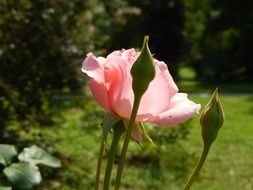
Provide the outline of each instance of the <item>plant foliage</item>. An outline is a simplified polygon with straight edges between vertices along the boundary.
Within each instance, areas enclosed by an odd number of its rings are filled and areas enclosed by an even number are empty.
[[[13,145],[4,144],[0,144],[0,163],[3,167],[3,169],[1,168],[3,175],[0,176],[0,181],[5,184],[2,186],[0,182],[0,189],[4,188],[8,189],[8,186],[14,186],[20,189],[31,189],[35,186],[39,185],[42,179],[41,174],[37,165],[40,164],[51,167],[61,167],[61,161],[47,153],[46,151],[41,148],[34,145],[30,147],[25,148],[19,155]],[[15,158],[18,158],[18,161],[15,161]]]

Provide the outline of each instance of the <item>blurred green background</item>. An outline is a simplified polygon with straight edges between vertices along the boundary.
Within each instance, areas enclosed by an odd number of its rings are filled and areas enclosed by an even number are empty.
[[[87,78],[81,73],[80,68],[86,53],[91,51],[98,56],[105,56],[113,50],[124,48],[140,47],[145,34],[150,34],[150,46],[157,59],[165,61],[180,90],[189,93],[191,99],[203,105],[207,103],[210,92],[219,86],[226,117],[226,122],[209,156],[206,164],[193,189],[200,190],[236,190],[241,188],[247,190],[253,189],[253,118],[253,55],[252,51],[253,37],[253,0],[237,1],[233,0],[79,0],[0,0],[0,143],[16,144],[19,149],[32,144],[37,144],[61,159],[64,167],[57,170],[42,168],[44,181],[37,189],[65,189],[92,189],[94,185],[96,162],[102,130],[99,126],[103,117],[103,111],[93,101],[86,85]],[[154,151],[149,143],[144,140],[142,149],[135,142],[131,143],[123,179],[122,189],[131,189],[135,190],[154,189],[176,190],[182,188],[200,155],[201,147],[200,129],[197,115],[190,121],[176,128],[168,129],[149,128],[148,132],[158,146],[158,150]]]

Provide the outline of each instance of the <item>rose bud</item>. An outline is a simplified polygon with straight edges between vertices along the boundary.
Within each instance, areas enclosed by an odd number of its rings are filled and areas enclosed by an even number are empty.
[[[201,114],[200,121],[200,122],[202,126],[202,137],[205,144],[207,144],[211,145],[215,140],[217,136],[219,130],[222,126],[224,122],[224,112],[221,104],[219,98],[218,92],[218,88],[216,88],[209,102],[203,110]]]

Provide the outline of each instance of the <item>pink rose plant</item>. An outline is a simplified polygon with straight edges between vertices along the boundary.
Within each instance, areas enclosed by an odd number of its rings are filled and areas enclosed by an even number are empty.
[[[96,102],[108,112],[110,112],[122,118],[129,119],[130,117],[133,105],[134,95],[132,88],[132,77],[130,71],[132,66],[140,53],[133,49],[123,50],[113,52],[106,57],[95,57],[92,53],[88,53],[86,58],[82,64],[82,71],[90,77],[89,86]],[[156,73],[154,78],[141,100],[136,119],[137,122],[150,122],[164,127],[173,126],[183,122],[189,119],[200,109],[200,105],[195,103],[188,99],[186,93],[179,93],[177,87],[170,74],[166,64],[162,61],[154,60]]]
[[[121,136],[125,132],[124,142],[121,153],[115,183],[115,190],[119,190],[120,186],[121,178],[126,158],[126,154],[131,136],[140,142],[142,138],[139,130],[140,122],[149,122],[162,127],[169,127],[182,123],[190,118],[199,111],[201,105],[195,103],[188,99],[186,93],[179,93],[176,85],[165,63],[154,59],[148,47],[148,36],[145,36],[141,53],[133,49],[114,51],[106,57],[95,57],[92,53],[88,53],[82,64],[82,71],[90,77],[89,84],[92,94],[98,104],[111,114],[106,115],[104,122],[104,130],[111,126],[106,122],[109,117],[113,122],[115,118],[107,115],[116,115],[120,122],[116,119],[117,122],[113,124],[113,137],[107,163],[103,186],[103,190],[109,190],[112,170],[117,147],[119,143]],[[189,190],[204,163],[212,143],[217,138],[218,129],[222,126],[224,118],[223,110],[220,104],[217,90],[216,90],[211,101],[205,109],[201,117],[202,131],[204,146],[202,154],[196,168],[185,186],[184,190]],[[104,131],[100,147],[97,169],[95,190],[99,190],[100,174],[103,155],[107,133]],[[152,141],[147,135],[142,125],[144,135],[152,142]],[[214,121],[221,121],[218,124]],[[215,107],[220,109],[210,109]],[[123,127],[127,126],[126,131]]]

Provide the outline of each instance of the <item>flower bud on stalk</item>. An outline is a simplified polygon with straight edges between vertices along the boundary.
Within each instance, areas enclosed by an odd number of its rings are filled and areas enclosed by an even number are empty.
[[[155,71],[154,60],[148,46],[148,43],[149,37],[145,35],[143,45],[140,55],[132,66],[131,73],[133,80],[132,84],[132,88],[136,98],[140,99],[141,97],[146,91],[147,90],[150,83],[154,78],[155,76]]]
[[[218,90],[218,88],[216,88],[209,102],[204,109],[201,114],[200,121],[202,128],[202,137],[205,145],[211,145],[215,140],[217,136],[219,130],[222,126],[224,121],[224,112],[221,103],[219,99]]]
[[[138,130],[138,124],[136,127],[136,122],[149,122],[162,127],[168,127],[175,126],[189,119],[199,111],[200,105],[195,103],[188,99],[186,93],[178,92],[178,88],[169,72],[167,65],[162,61],[154,59],[149,49],[148,45],[149,37],[145,36],[141,52],[131,49],[114,51],[106,57],[95,57],[90,51],[82,64],[82,71],[90,77],[89,84],[93,97],[100,106],[105,109],[107,113],[103,125],[104,132],[100,150],[96,180],[96,189],[99,188],[100,171],[104,148],[104,141],[111,128],[122,119],[127,120],[128,125],[123,146],[118,169],[117,176],[115,183],[115,190],[119,190],[121,176],[131,135],[139,142],[141,134]],[[106,182],[104,182],[104,189],[109,189],[110,181],[110,177],[108,177]],[[108,175],[110,170],[113,167],[108,167]]]
[[[121,177],[126,157],[126,152],[128,148],[129,141],[134,127],[137,114],[140,104],[141,98],[148,88],[151,81],[154,79],[155,75],[155,69],[154,60],[148,46],[148,43],[149,37],[145,35],[143,45],[140,55],[134,63],[131,69],[131,74],[133,79],[132,82],[132,87],[134,95],[134,102],[132,110],[131,115],[127,129],[123,146],[120,158],[119,165],[116,178],[115,186],[115,190],[119,190],[120,186]]]
[[[200,117],[200,121],[202,128],[202,137],[204,144],[202,153],[200,158],[191,176],[186,184],[184,188],[184,190],[189,190],[194,182],[197,176],[202,168],[204,164],[208,154],[211,146],[217,137],[218,132],[219,130],[222,126],[224,122],[224,112],[221,104],[219,98],[218,92],[218,88],[216,88],[210,100],[206,106],[203,110]]]

